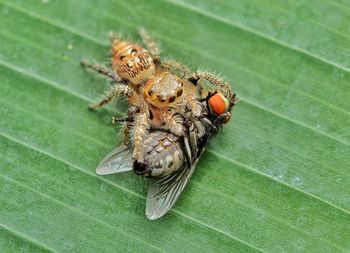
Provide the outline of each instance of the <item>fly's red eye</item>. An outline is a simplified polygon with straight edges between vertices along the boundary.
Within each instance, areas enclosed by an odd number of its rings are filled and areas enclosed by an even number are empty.
[[[210,97],[208,102],[210,107],[212,110],[216,115],[220,115],[224,113],[226,110],[227,106],[227,102],[226,99],[220,94],[218,93]]]

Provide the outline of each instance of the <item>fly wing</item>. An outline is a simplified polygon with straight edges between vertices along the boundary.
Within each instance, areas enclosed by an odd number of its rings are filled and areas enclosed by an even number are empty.
[[[153,179],[151,180],[148,192],[146,203],[146,215],[148,219],[153,220],[157,219],[161,217],[167,213],[172,207],[175,203],[192,175],[196,167],[198,159],[192,164],[191,168],[188,167],[188,163],[184,163],[184,166],[177,171],[163,178],[157,180]]]
[[[109,174],[125,172],[130,171],[133,169],[132,149],[128,146],[126,145],[122,145],[118,147],[117,147],[106,156],[97,167],[96,170],[96,174],[101,175],[105,175]]]

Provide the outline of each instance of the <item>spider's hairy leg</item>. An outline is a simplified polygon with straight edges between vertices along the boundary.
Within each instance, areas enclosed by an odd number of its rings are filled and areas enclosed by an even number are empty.
[[[190,81],[197,81],[200,79],[204,79],[211,83],[220,88],[225,92],[230,90],[230,84],[226,81],[222,79],[216,75],[212,73],[205,71],[196,71],[188,76],[187,79]]]
[[[153,57],[156,62],[159,62],[160,60],[160,50],[157,44],[151,36],[146,32],[144,28],[140,28],[139,30],[139,34],[143,42],[147,48],[150,53]]]
[[[207,81],[216,86],[226,95],[229,101],[230,105],[229,107],[231,108],[240,101],[236,98],[236,93],[234,93],[231,89],[231,87],[230,83],[222,79],[216,75],[212,73],[205,71],[197,71],[187,76],[188,80],[194,83],[198,83],[196,82],[200,79],[208,80]]]
[[[187,66],[177,62],[173,60],[167,60],[161,63],[161,68],[164,70],[169,71],[173,70],[181,72],[185,75],[188,75],[191,71]]]
[[[135,113],[134,118],[134,126],[133,130],[134,142],[134,151],[133,156],[136,162],[140,164],[144,163],[143,150],[143,143],[148,133],[148,126],[149,112],[147,108],[147,105],[143,105],[140,109],[140,112]]]
[[[113,44],[114,43],[118,41],[121,41],[122,40],[122,36],[121,34],[110,31],[108,34],[108,39],[112,46]]]
[[[106,94],[98,103],[92,104],[88,107],[91,109],[96,109],[101,107],[110,102],[114,99],[121,95],[130,96],[131,96],[133,92],[131,88],[123,84],[115,83],[111,88]]]
[[[111,79],[116,82],[120,83],[123,82],[122,78],[116,73],[112,70],[100,64],[94,63],[96,62],[90,63],[88,60],[84,59],[81,61],[81,65],[84,67],[86,67],[95,71],[102,75],[106,76],[106,77]]]

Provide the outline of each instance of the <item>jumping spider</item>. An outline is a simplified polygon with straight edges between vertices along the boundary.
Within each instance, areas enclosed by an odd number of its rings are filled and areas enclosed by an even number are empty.
[[[188,67],[174,61],[161,61],[160,51],[153,39],[146,33],[144,29],[140,29],[139,33],[146,48],[130,41],[124,40],[117,36],[111,36],[111,69],[83,60],[82,65],[94,70],[112,80],[113,85],[106,95],[97,103],[90,105],[90,109],[96,109],[112,101],[120,96],[125,96],[130,104],[127,117],[125,119],[123,145],[119,147],[106,156],[97,169],[97,174],[110,174],[134,169],[137,174],[161,179],[150,186],[148,204],[149,218],[158,218],[167,212],[175,202],[193,171],[200,155],[203,151],[208,139],[212,136],[221,125],[229,121],[231,117],[230,112],[236,101],[229,84],[211,73],[198,71],[192,73]],[[200,84],[200,80],[205,80],[216,88],[208,91]],[[164,203],[164,196],[172,198]]]
[[[229,85],[212,74],[207,72],[197,72],[191,73],[187,67],[179,63],[173,61],[161,62],[160,51],[149,35],[142,28],[139,33],[148,50],[145,49],[135,43],[123,40],[118,37],[111,37],[111,63],[112,69],[108,69],[100,65],[95,64],[91,64],[84,60],[82,62],[83,65],[95,70],[113,80],[115,84],[101,101],[95,104],[90,105],[90,108],[96,109],[110,102],[119,96],[126,96],[132,108],[133,125],[134,151],[133,157],[139,164],[143,164],[143,155],[142,144],[150,128],[155,129],[165,129],[177,136],[184,137],[187,133],[184,127],[184,119],[177,113],[185,107],[190,108],[193,116],[197,118],[201,117],[202,110],[198,103],[198,99],[201,99],[200,95],[201,87],[196,83],[200,79],[204,79],[216,85],[226,91],[230,91]],[[131,124],[126,124],[125,127],[124,143],[128,143]],[[221,101],[224,101],[222,109],[219,113],[226,113],[229,106],[225,96],[221,96]],[[185,78],[181,78],[174,74],[171,70],[177,70],[185,73]],[[214,110],[216,107],[216,100],[209,104]],[[227,114],[227,120],[231,117]]]

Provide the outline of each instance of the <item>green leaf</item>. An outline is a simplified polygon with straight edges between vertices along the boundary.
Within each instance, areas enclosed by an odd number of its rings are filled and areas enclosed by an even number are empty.
[[[268,0],[232,1],[196,0],[177,1],[49,0],[2,1],[0,6],[0,252],[346,252],[350,251],[350,85],[350,36],[349,32],[350,4],[346,1]],[[164,57],[176,59],[192,67],[222,73],[243,100],[234,108],[233,119],[211,143],[188,186],[171,212],[159,221],[148,221],[144,215],[147,180],[130,173],[102,177],[95,175],[94,169],[104,155],[120,143],[119,127],[112,126],[109,117],[122,114],[126,108],[123,104],[93,112],[86,107],[105,91],[105,80],[80,69],[79,60],[85,58],[105,62],[108,51],[107,34],[110,30],[121,32],[130,38],[138,41],[137,30],[142,25],[161,43]]]

